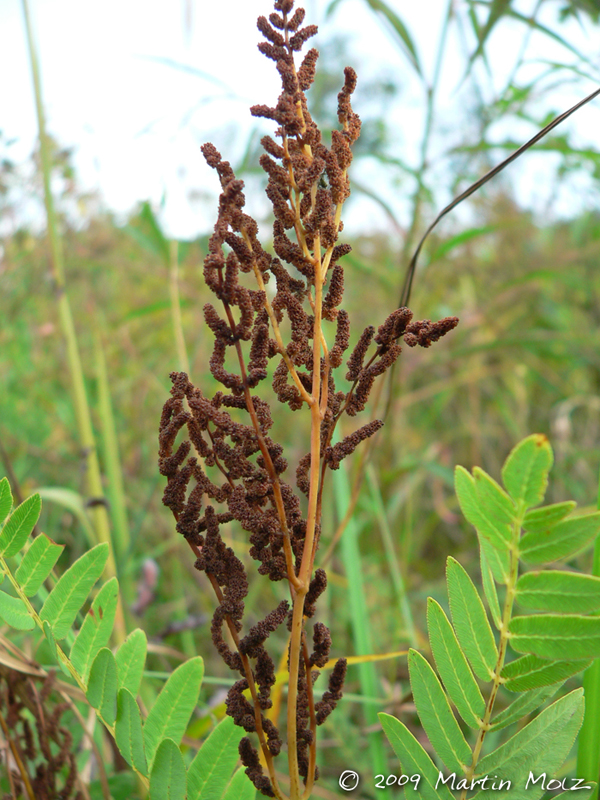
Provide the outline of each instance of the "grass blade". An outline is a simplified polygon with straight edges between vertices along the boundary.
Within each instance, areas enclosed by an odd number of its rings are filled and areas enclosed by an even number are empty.
[[[63,249],[51,187],[52,162],[49,138],[46,131],[46,124],[42,96],[40,70],[29,10],[28,0],[22,0],[28,48],[32,75],[39,135],[41,171],[43,180],[47,227],[51,255],[50,259],[52,276],[55,287],[57,308],[65,341],[72,387],[74,407],[77,420],[80,448],[86,455],[85,470],[88,498],[102,498],[104,493],[93,429],[76,331],[66,284]],[[104,543],[110,547],[105,564],[107,579],[117,575],[116,565],[111,546],[111,538],[107,512],[105,505],[101,503],[91,508],[90,515],[93,519],[97,542]],[[116,632],[118,638],[125,639],[122,609],[118,608]]]
[[[357,655],[374,653],[375,649],[371,633],[372,629],[368,614],[360,550],[358,545],[359,527],[353,515],[348,521],[340,543],[341,556],[348,582],[348,601],[354,646]],[[332,480],[338,518],[342,520],[351,501],[346,468],[342,462],[340,469],[333,473]],[[374,664],[366,662],[358,665],[361,693],[364,697],[376,697],[380,695],[379,682]],[[376,775],[385,772],[386,764],[382,749],[382,737],[380,731],[372,731],[368,736],[370,760],[370,765]],[[364,708],[365,722],[371,728],[377,724],[376,708],[367,704]]]
[[[369,465],[366,471],[366,475],[372,501],[379,524],[382,537],[385,548],[389,568],[396,594],[398,605],[401,611],[409,642],[413,647],[417,647],[418,640],[409,601],[407,596],[405,584],[400,565],[397,558],[382,496],[374,474],[373,468]]]
[[[80,493],[70,489],[62,487],[42,487],[37,490],[44,503],[54,503],[66,509],[77,518],[85,535],[87,543],[90,548],[94,546],[97,542],[96,534],[91,524],[85,504],[85,499]]]
[[[98,380],[98,406],[104,467],[106,471],[107,483],[107,488],[113,532],[113,542],[118,562],[127,556],[130,546],[130,536],[122,469],[116,428],[111,398],[109,381],[104,350],[99,332],[95,337],[95,350],[96,372]]]
[[[381,0],[365,0],[371,9],[385,18],[396,35],[402,50],[419,76],[422,76],[422,70],[415,45],[408,30],[402,21],[389,5]]]

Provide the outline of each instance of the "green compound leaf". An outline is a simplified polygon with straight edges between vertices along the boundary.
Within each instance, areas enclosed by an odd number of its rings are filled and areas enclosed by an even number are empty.
[[[18,553],[22,549],[36,524],[41,511],[41,500],[39,494],[34,494],[18,506],[12,513],[6,522],[0,534],[0,556],[9,557]]]
[[[507,690],[514,692],[522,692],[563,682],[568,678],[586,669],[591,662],[587,660],[565,661],[561,660],[551,661],[530,654],[517,659],[511,662],[504,667],[501,673],[502,678],[506,681],[504,685]]]
[[[482,579],[482,584],[492,618],[496,627],[500,630],[502,614],[501,614],[493,573],[488,560],[482,548],[480,554],[480,560]]]
[[[147,640],[145,632],[138,628],[129,634],[116,652],[116,660],[118,671],[119,688],[127,688],[134,697],[138,695],[143,673],[147,650]]]
[[[146,754],[151,765],[159,743],[164,737],[172,738],[175,742],[179,742],[184,734],[193,711],[197,704],[200,688],[204,673],[204,666],[202,658],[198,656],[180,665],[170,676],[149,713],[144,726],[144,739]]]
[[[91,589],[103,572],[109,553],[109,547],[107,543],[101,543],[83,555],[64,573],[48,596],[43,606],[40,614],[41,618],[47,620],[51,626],[56,640],[64,637],[70,629],[79,610],[85,601]]]
[[[543,529],[528,533],[523,536],[519,544],[520,558],[527,563],[533,565],[549,563],[573,555],[595,539],[600,529],[600,512],[565,520],[554,525],[549,529]]]
[[[409,674],[415,704],[423,727],[436,753],[451,771],[463,772],[471,761],[472,753],[453,714],[445,694],[439,681],[432,668],[423,656],[411,648],[408,655]]]
[[[0,591],[0,618],[10,626],[18,630],[32,630],[35,626],[35,621],[30,615],[26,605],[20,598],[9,595],[5,591]]]
[[[47,642],[54,660],[57,663],[64,674],[71,678],[71,674],[67,666],[59,656],[57,645],[53,635],[51,627],[47,621],[43,621],[42,626],[45,638]]]
[[[492,521],[498,532],[509,546],[512,539],[512,527],[517,518],[517,510],[514,503],[506,492],[484,471],[478,467],[473,467],[473,476],[480,509],[488,521]]]
[[[512,800],[536,800],[544,793],[540,784],[526,788],[528,778],[531,771],[536,777],[545,772],[552,776],[561,766],[569,753],[583,720],[584,702],[582,689],[578,689],[555,702],[499,748],[481,760],[477,768],[477,776],[496,775],[511,782],[511,790],[503,792],[503,796]],[[499,793],[489,788],[476,796],[481,800],[493,800]]]
[[[513,649],[522,653],[531,653],[541,658],[562,660],[567,653],[571,660],[593,659],[600,656],[600,617],[585,617],[574,615],[547,615],[514,616],[509,625],[510,643]]]
[[[527,512],[523,520],[522,527],[527,531],[532,531],[547,530],[572,512],[576,505],[575,501],[568,501],[546,506]]]
[[[526,509],[539,505],[543,500],[548,485],[548,475],[553,463],[553,453],[548,439],[542,434],[533,434],[516,445],[508,456],[502,469],[502,479],[505,486],[510,495],[516,503],[522,503]]]
[[[44,635],[51,653],[54,660],[69,679],[73,677],[63,659],[58,655],[58,647],[52,633],[52,629],[45,619],[42,622],[42,630],[44,631]]]
[[[580,786],[576,790],[578,794],[577,795],[578,800],[588,800],[596,787],[596,783],[592,782],[592,783]],[[568,788],[567,791],[552,796],[552,800],[571,800],[570,795],[571,788]]]
[[[559,613],[576,613],[583,614],[600,609],[600,577],[570,572],[558,571],[528,572],[518,580],[516,587],[516,600],[521,607],[528,609],[543,611],[553,611]]]
[[[119,592],[118,580],[113,577],[103,586],[94,600],[86,616],[70,652],[70,660],[86,683],[91,665],[99,650],[108,644],[112,631],[114,623]]]
[[[496,551],[507,551],[511,540],[511,525],[503,518],[497,519],[490,509],[491,498],[484,509],[478,491],[478,483],[463,467],[457,466],[455,470],[455,489],[462,512],[467,520],[476,528],[478,533],[487,540]],[[484,485],[483,479],[479,476],[479,485]]]
[[[150,774],[150,784],[149,788],[150,800],[182,800],[186,798],[187,786],[186,770],[182,755],[178,746],[172,739],[166,738],[159,744]]]
[[[41,533],[33,541],[17,570],[15,577],[26,596],[31,597],[37,593],[52,570],[65,546],[57,544],[45,534]]]
[[[117,702],[117,711],[115,729],[115,739],[118,747],[124,759],[139,772],[143,775],[147,775],[147,763],[144,746],[144,738],[142,730],[142,723],[139,708],[132,694],[127,689],[123,688],[118,691]]]
[[[238,760],[238,745],[241,738],[241,733],[231,717],[225,717],[213,730],[194,758],[188,769],[188,800],[220,800]],[[254,788],[249,779],[248,784]]]
[[[8,479],[4,476],[0,482],[0,526],[5,521],[13,505],[13,500]]]
[[[231,779],[223,796],[223,800],[255,800],[256,794],[256,790],[254,786],[245,774],[245,769],[242,767],[235,772]],[[188,792],[188,800],[190,800],[190,796]]]
[[[91,666],[86,696],[91,706],[97,710],[106,723],[114,726],[117,713],[117,668],[114,656],[108,648],[102,648],[96,656]]]
[[[485,702],[461,649],[453,629],[442,608],[433,598],[428,598],[427,612],[428,633],[438,672],[449,696],[464,721],[471,727],[478,730],[485,711]]]
[[[42,624],[44,635],[49,646],[53,657],[55,661],[60,663],[58,653],[57,646],[54,638],[52,634],[52,629],[47,621],[43,621]]]
[[[473,583],[464,569],[455,559],[449,557],[447,561],[447,574],[448,592],[453,624],[462,649],[475,673],[482,680],[490,682],[498,659],[498,653],[492,631],[482,602]]]
[[[498,550],[493,547],[487,539],[477,532],[481,553],[488,564],[494,578],[496,582],[503,585],[507,585],[510,579],[510,552],[507,550]]]
[[[390,715],[379,712],[378,716],[383,729],[390,743],[400,762],[404,775],[421,775],[417,788],[419,795],[425,800],[455,800],[447,785],[441,784],[436,788],[439,781],[440,772],[423,748],[402,722]]]
[[[522,694],[501,712],[494,717],[490,730],[499,730],[511,724],[522,720],[529,714],[541,705],[558,691],[559,686],[554,685],[538,688],[526,693]]]

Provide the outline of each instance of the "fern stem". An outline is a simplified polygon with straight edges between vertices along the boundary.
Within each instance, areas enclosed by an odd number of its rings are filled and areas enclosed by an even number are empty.
[[[486,735],[490,727],[490,722],[499,688],[502,683],[501,673],[504,665],[509,637],[508,629],[512,615],[515,595],[515,589],[518,576],[518,544],[521,527],[521,519],[515,522],[513,529],[513,538],[510,553],[510,574],[506,586],[506,594],[503,611],[497,662],[494,670],[492,686],[473,752],[472,762],[465,774],[467,779],[471,780],[474,776]],[[461,793],[460,800],[465,800],[467,792],[465,788]]]

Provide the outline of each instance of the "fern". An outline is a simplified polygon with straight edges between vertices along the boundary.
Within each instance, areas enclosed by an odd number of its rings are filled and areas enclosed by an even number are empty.
[[[43,533],[29,540],[41,511],[40,495],[33,495],[12,511],[13,500],[7,478],[0,480],[0,583],[7,578],[12,587],[12,594],[0,588],[0,618],[11,627],[25,632],[37,628],[44,634],[57,664],[79,687],[116,744],[121,754],[149,792],[151,800],[197,800],[208,795],[233,800],[255,798],[255,789],[243,773],[231,774],[237,761],[238,737],[233,721],[227,718],[216,727],[190,764],[186,765],[179,746],[197,703],[204,672],[203,659],[198,656],[182,664],[171,674],[144,721],[136,700],[143,674],[147,648],[146,634],[140,629],[133,630],[114,654],[108,647],[113,629],[119,595],[118,579],[110,578],[97,592],[74,639],[69,635],[77,616],[103,572],[109,555],[107,543],[99,544],[80,557],[63,573],[50,592],[42,589],[64,548]],[[37,602],[39,594],[46,594],[43,603]],[[14,570],[11,561],[16,558],[19,562]],[[64,641],[73,641],[69,650]]]
[[[431,649],[439,677],[421,653],[409,651],[409,674],[416,710],[434,752],[445,769],[441,771],[403,723],[390,715],[380,714],[381,724],[406,774],[420,774],[417,793],[427,800],[451,800],[450,788],[465,794],[476,790],[479,800],[490,798],[501,788],[510,800],[537,800],[568,756],[582,723],[584,707],[583,689],[575,689],[544,708],[526,725],[521,724],[552,697],[566,679],[586,669],[600,654],[600,617],[591,614],[600,610],[600,579],[573,571],[543,568],[556,560],[567,559],[594,541],[600,530],[600,512],[573,516],[575,503],[565,502],[541,507],[554,454],[544,435],[531,435],[514,448],[501,469],[504,488],[477,466],[471,473],[459,466],[455,471],[455,487],[462,513],[477,531],[481,552],[482,584],[490,615],[470,577],[456,559],[447,559],[447,586],[452,623],[437,602],[429,597],[427,620]],[[520,730],[485,755],[487,733],[521,722]],[[495,711],[499,692],[512,693],[514,699],[502,710]],[[591,786],[577,796],[582,799],[592,792]],[[465,727],[477,733],[464,734]]]

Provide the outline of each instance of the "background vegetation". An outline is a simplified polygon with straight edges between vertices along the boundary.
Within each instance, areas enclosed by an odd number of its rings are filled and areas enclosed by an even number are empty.
[[[471,203],[467,217],[450,219],[427,241],[410,305],[417,318],[459,315],[460,327],[430,351],[411,351],[379,398],[379,417],[388,405],[387,425],[366,458],[356,458],[331,495],[322,547],[331,558],[326,623],[332,629],[334,656],[396,653],[410,644],[425,648],[425,602],[429,594],[445,605],[444,562],[450,553],[474,575],[478,570],[475,532],[460,515],[451,480],[454,464],[479,465],[495,477],[512,444],[533,431],[547,434],[557,455],[547,503],[570,498],[591,509],[596,497],[600,427],[600,214],[598,202],[569,219],[544,218],[524,208],[504,176]],[[151,643],[146,691],[150,698],[179,659],[200,653],[206,660],[206,676],[192,738],[205,736],[221,709],[221,688],[231,681],[211,646],[209,624],[214,602],[161,502],[163,483],[156,466],[158,418],[170,386],[169,371],[187,366],[196,386],[213,386],[207,366],[210,344],[200,310],[209,297],[200,272],[208,236],[188,242],[169,243],[151,207],[142,206],[123,224],[79,189],[68,152],[52,142],[53,187],[65,254],[66,282],[93,421],[129,627],[143,626]],[[389,83],[371,92],[354,193],[373,202],[387,225],[355,235],[347,225],[345,236],[353,245],[346,274],[346,304],[355,332],[394,309],[409,256],[442,198],[462,189],[521,139],[496,134],[518,121],[531,134],[545,123],[553,94],[568,84],[578,99],[590,91],[594,53],[578,53],[562,33],[561,19],[574,17],[597,38],[598,8],[594,0],[536,2],[530,17],[510,2],[468,2],[448,10],[447,26],[462,26],[464,79],[471,88],[470,129],[459,116],[444,153],[437,138],[450,124],[436,116],[438,83],[447,44],[443,28],[438,63],[423,65],[403,21],[379,0],[364,2],[384,22],[421,86],[427,111],[419,163],[405,164],[396,152],[386,106],[398,100],[399,87]],[[67,547],[73,560],[97,541],[67,363],[67,346],[58,317],[46,231],[22,220],[22,204],[42,202],[42,179],[37,152],[29,165],[11,162],[9,143],[1,140],[0,209],[5,220],[0,241],[0,439],[3,470],[22,497],[39,490],[45,503],[40,528]],[[349,767],[362,774],[364,796],[369,796],[368,774],[394,771],[396,762],[374,727],[377,710],[411,718],[406,658],[398,657],[349,667],[348,698],[324,728],[318,796],[337,796],[338,773]],[[566,64],[551,64],[526,83],[519,75],[527,59],[527,42],[505,88],[492,90],[492,74],[486,72],[486,47],[511,22],[536,31],[537,13],[551,7],[557,24],[536,33],[564,44]],[[588,194],[598,190],[600,155],[560,129],[540,146],[559,182],[586,173]],[[321,78],[313,90],[317,118],[332,114],[341,71],[330,47]],[[288,417],[275,419],[274,438],[286,443],[289,457],[306,452],[306,434]],[[252,137],[238,170],[251,187],[260,186]],[[251,588],[248,604],[258,618],[274,603]],[[342,538],[337,535],[356,486],[356,508]],[[582,570],[590,571],[591,551],[577,559]],[[399,211],[388,196],[399,192],[406,211]],[[44,651],[29,651],[44,664]],[[381,176],[382,190],[369,176]]]

